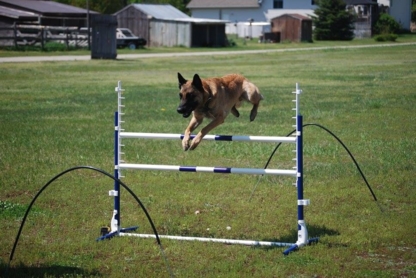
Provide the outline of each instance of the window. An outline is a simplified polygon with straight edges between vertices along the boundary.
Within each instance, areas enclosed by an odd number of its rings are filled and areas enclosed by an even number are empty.
[[[283,0],[274,0],[273,3],[273,8],[276,9],[283,9]]]

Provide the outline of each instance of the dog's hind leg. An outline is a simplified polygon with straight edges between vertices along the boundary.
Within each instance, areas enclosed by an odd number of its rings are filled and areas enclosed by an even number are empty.
[[[231,110],[231,112],[235,117],[239,117],[240,115],[239,111],[237,110],[235,106],[233,106]]]
[[[245,92],[242,96],[243,96],[245,100],[253,104],[253,107],[250,114],[250,121],[254,121],[255,117],[256,119],[257,112],[260,102],[263,98],[258,89],[254,84],[250,82],[246,82],[244,85],[243,90],[244,88]]]

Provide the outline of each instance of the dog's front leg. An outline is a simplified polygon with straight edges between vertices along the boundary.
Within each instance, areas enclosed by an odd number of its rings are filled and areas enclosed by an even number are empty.
[[[224,118],[223,116],[219,116],[213,120],[198,133],[192,141],[189,149],[192,150],[194,150],[199,144],[202,140],[205,135],[209,133],[209,131],[210,131],[224,122]]]
[[[187,151],[190,147],[190,143],[189,145],[190,140],[190,136],[193,131],[200,125],[203,120],[203,116],[202,118],[197,118],[194,114],[188,126],[185,131],[183,140],[182,141],[182,146],[184,151]]]

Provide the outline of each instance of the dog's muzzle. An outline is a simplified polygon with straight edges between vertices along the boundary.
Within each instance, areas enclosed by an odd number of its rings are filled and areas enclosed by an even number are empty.
[[[192,112],[192,110],[182,106],[180,106],[177,108],[177,112],[183,115],[184,119],[185,118],[189,117]]]

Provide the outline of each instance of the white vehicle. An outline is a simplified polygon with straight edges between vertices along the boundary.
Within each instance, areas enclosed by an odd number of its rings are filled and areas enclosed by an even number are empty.
[[[116,31],[117,47],[121,48],[122,47],[128,47],[131,49],[135,49],[142,46],[146,45],[147,41],[143,38],[135,36],[130,29],[124,28],[117,28]]]

